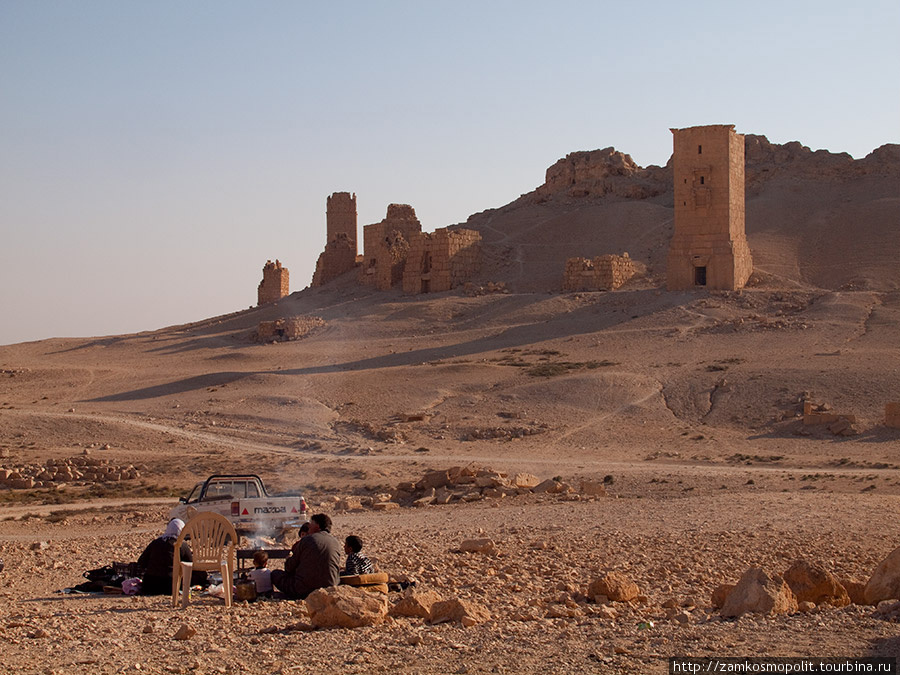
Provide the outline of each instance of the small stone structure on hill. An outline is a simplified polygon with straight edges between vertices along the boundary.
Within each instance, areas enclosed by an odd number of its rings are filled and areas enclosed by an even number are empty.
[[[357,218],[356,195],[348,192],[336,192],[327,198],[326,215],[326,228],[327,232],[326,247],[318,258],[311,286],[320,286],[345,273],[353,270],[357,262]]]
[[[584,290],[593,291],[597,290],[610,291],[619,288],[635,274],[634,264],[626,251],[622,256],[614,255],[604,255],[596,257],[592,260],[580,257],[567,259],[564,275],[563,289],[567,291],[575,291]]]
[[[273,321],[264,321],[259,323],[256,334],[256,340],[263,342],[297,340],[309,334],[312,330],[325,324],[322,318],[314,316],[294,316],[296,317],[280,318]]]
[[[827,425],[828,429],[836,435],[849,436],[858,433],[854,425],[858,422],[855,415],[844,413],[836,413],[827,405],[817,406],[807,399],[803,404],[803,426]]]
[[[671,130],[674,136],[673,170],[674,190],[674,229],[667,260],[667,290],[683,290],[701,287],[720,290],[735,290],[743,287],[752,273],[752,260],[745,233],[744,136],[734,132],[734,125],[711,125]]]
[[[274,263],[269,259],[263,268],[263,278],[258,287],[258,305],[262,305],[278,301],[289,294],[289,272],[277,259]]]

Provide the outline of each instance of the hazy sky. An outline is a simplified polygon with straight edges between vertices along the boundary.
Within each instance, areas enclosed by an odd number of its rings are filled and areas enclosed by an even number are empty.
[[[615,146],[643,166],[666,163],[672,151],[670,127],[732,122],[739,131],[862,157],[886,142],[900,143],[900,1],[847,0],[578,2],[470,1],[305,2],[0,0],[0,344],[57,336],[89,336],[135,332],[200,319],[253,306],[265,260],[278,258],[290,270],[292,292],[307,287],[325,239],[325,198],[334,191],[357,192],[360,226],[382,220],[389,202],[412,204],[426,231],[463,221],[475,212],[505,204],[542,183],[545,169],[568,152]]]

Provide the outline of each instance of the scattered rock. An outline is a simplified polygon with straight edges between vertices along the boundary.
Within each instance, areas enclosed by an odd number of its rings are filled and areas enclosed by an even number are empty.
[[[535,487],[540,484],[540,480],[532,474],[528,473],[518,473],[513,478],[512,483],[516,488],[530,489]]]
[[[606,596],[609,600],[617,602],[628,602],[636,599],[640,593],[639,587],[632,580],[622,573],[616,572],[610,572],[603,577],[592,581],[588,588],[587,595],[590,599],[599,596]]]
[[[564,491],[563,483],[560,482],[551,478],[544,481],[539,484],[532,489],[533,492],[538,494],[543,493],[556,494]]]
[[[606,490],[603,483],[592,481],[582,481],[580,488],[581,494],[588,496],[606,496]]]
[[[794,562],[788,570],[784,573],[783,578],[796,597],[798,602],[811,602],[816,605],[825,603],[839,608],[850,604],[851,600],[846,590],[830,572],[803,559]]]
[[[437,602],[432,605],[431,610],[430,623],[434,624],[446,622],[457,622],[467,627],[490,620],[491,616],[488,610],[475,602],[458,598]]]
[[[883,600],[900,598],[900,546],[891,552],[877,567],[865,587],[864,596],[866,604],[874,605]]]
[[[761,567],[751,567],[744,574],[727,598],[721,610],[722,617],[739,617],[748,612],[763,614],[786,614],[795,613],[798,608],[796,599],[790,588],[781,576],[767,574]]]
[[[432,590],[420,590],[414,587],[410,587],[405,590],[401,599],[389,608],[389,615],[395,617],[399,616],[412,617],[419,617],[427,620],[431,618],[431,609],[434,604],[441,601],[441,596],[436,592]]]
[[[724,583],[717,586],[712,595],[711,599],[711,603],[714,608],[719,609],[723,607],[728,596],[733,590],[737,584]]]
[[[475,552],[487,555],[496,555],[497,551],[494,543],[491,539],[485,538],[481,538],[479,539],[468,539],[463,541],[460,545],[460,551],[465,552]]]
[[[853,579],[842,579],[840,582],[847,592],[852,604],[863,605],[868,604],[865,599],[865,591],[866,583]]]
[[[198,632],[194,628],[186,623],[183,623],[179,628],[174,635],[174,639],[182,641],[187,640],[194,636]]]
[[[306,607],[309,612],[311,625],[318,628],[352,628],[377,625],[383,622],[388,610],[386,596],[381,593],[372,593],[360,588],[343,585],[341,586],[322,588],[311,593],[306,599]]]

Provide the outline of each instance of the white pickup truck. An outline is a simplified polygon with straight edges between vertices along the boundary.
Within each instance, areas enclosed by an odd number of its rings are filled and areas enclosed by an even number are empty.
[[[299,495],[269,495],[261,478],[257,474],[241,475],[214,475],[196,484],[188,496],[179,499],[179,504],[169,514],[169,518],[179,518],[187,522],[194,513],[211,511],[222,514],[231,521],[239,535],[247,537],[268,536],[283,540],[290,531],[298,529],[308,518],[306,501]]]

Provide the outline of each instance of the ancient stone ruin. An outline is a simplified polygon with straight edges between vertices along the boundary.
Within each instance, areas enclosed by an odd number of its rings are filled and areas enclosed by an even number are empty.
[[[858,432],[855,426],[857,422],[856,416],[848,413],[838,413],[832,410],[830,406],[826,404],[815,405],[812,401],[806,400],[803,404],[803,426],[826,426],[833,434],[845,436],[854,435]]]
[[[404,268],[409,250],[409,243],[414,235],[421,234],[421,225],[412,206],[404,204],[390,204],[387,209],[386,218],[379,223],[363,226],[363,264],[359,273],[359,283],[366,285],[371,285],[380,290],[388,290],[393,286],[398,285],[402,282]]]
[[[314,316],[294,316],[296,317],[280,318],[273,321],[264,321],[259,323],[256,334],[256,339],[261,342],[270,342],[296,340],[306,336],[315,329],[326,324],[322,318]]]
[[[722,290],[736,290],[744,286],[752,271],[752,260],[745,233],[744,180],[744,136],[734,132],[734,125],[711,125],[671,130],[674,136],[673,168],[674,184],[674,229],[667,260],[667,290],[682,290],[700,287]]]
[[[449,290],[464,283],[477,273],[481,259],[481,234],[473,230],[442,228],[431,234],[422,232],[422,226],[412,206],[405,204],[389,204],[385,218],[380,222],[363,227],[363,256],[357,256],[357,220],[356,195],[345,192],[335,192],[327,199],[327,241],[325,249],[319,256],[312,282],[312,286],[320,286],[358,267],[357,279],[360,284],[373,286],[380,291],[400,286],[408,293],[414,294]]]
[[[273,263],[270,259],[263,268],[263,278],[258,287],[258,305],[262,305],[278,301],[289,294],[289,272],[287,268],[282,267],[281,262],[277,260]]]
[[[320,286],[353,269],[357,262],[357,218],[356,195],[345,192],[336,192],[327,198],[326,217],[327,240],[325,249],[318,258],[311,286]]]
[[[446,291],[463,284],[478,272],[481,259],[481,234],[477,231],[465,229],[455,230],[441,228],[430,234],[418,232],[412,236],[403,273],[402,282],[404,292],[412,294]]]
[[[604,255],[596,257],[592,260],[580,257],[567,259],[564,275],[563,289],[567,291],[577,291],[581,290],[592,291],[610,291],[619,288],[635,274],[634,264],[626,251],[622,256],[614,255]]]

